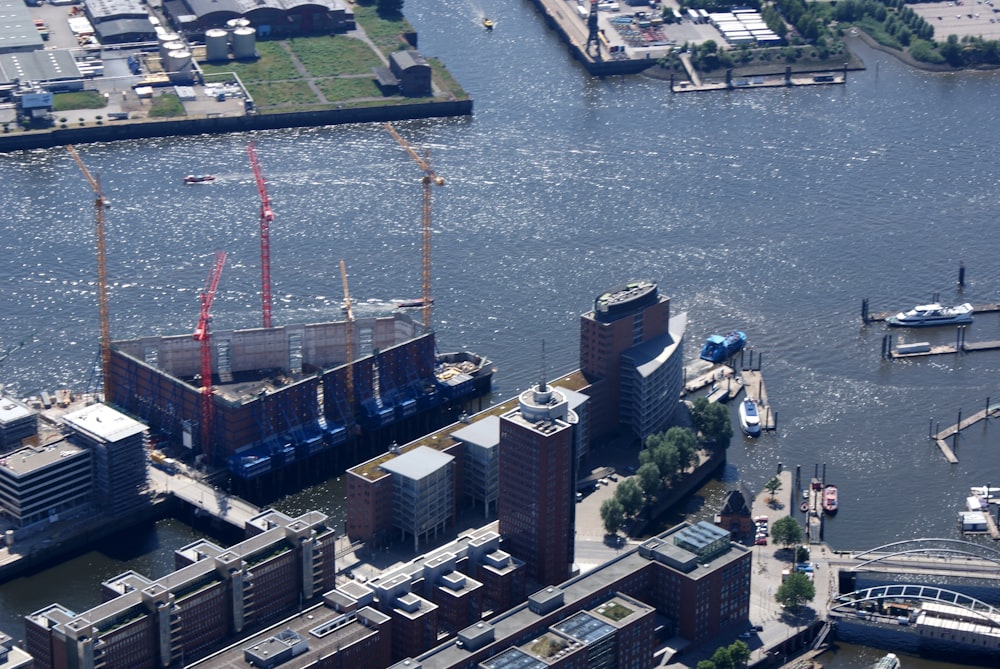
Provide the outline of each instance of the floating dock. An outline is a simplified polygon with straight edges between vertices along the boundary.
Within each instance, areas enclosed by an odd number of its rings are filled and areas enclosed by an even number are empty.
[[[1000,416],[1000,405],[995,404],[991,404],[984,409],[964,419],[960,418],[959,422],[931,435],[939,449],[950,464],[958,464],[958,459],[952,449],[947,443],[947,439],[956,437],[961,431],[983,420],[993,417]]]

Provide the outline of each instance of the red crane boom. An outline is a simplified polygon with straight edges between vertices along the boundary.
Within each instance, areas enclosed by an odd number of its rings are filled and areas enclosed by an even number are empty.
[[[257,156],[254,143],[250,142],[247,147],[250,161],[256,181],[261,203],[260,210],[261,266],[262,304],[262,323],[264,328],[270,328],[272,323],[271,318],[271,309],[272,305],[270,271],[270,244],[269,235],[270,223],[275,219],[267,191],[266,184]]]
[[[193,335],[194,340],[201,342],[201,374],[202,378],[201,403],[201,443],[202,453],[208,454],[209,445],[212,439],[212,419],[213,415],[211,354],[209,325],[211,307],[227,256],[226,252],[216,251],[214,265],[208,276],[205,286],[201,294],[201,309],[199,321]]]

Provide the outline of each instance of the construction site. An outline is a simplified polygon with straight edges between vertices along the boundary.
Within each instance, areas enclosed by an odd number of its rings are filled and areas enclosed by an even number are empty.
[[[339,262],[344,293],[342,322],[276,325],[271,322],[270,228],[275,218],[254,144],[247,147],[260,198],[261,294],[261,327],[211,332],[211,308],[226,262],[226,253],[218,250],[200,297],[201,310],[192,333],[112,341],[109,324],[104,221],[106,201],[100,187],[72,146],[67,147],[94,191],[100,322],[101,371],[104,401],[148,424],[158,457],[171,456],[204,469],[217,484],[227,480],[231,491],[253,500],[269,499],[317,481],[386,450],[393,443],[405,443],[457,419],[463,411],[480,409],[491,389],[492,365],[486,358],[467,351],[438,353],[432,324],[431,265],[431,187],[445,184],[430,166],[428,153],[419,154],[387,123],[386,128],[422,170],[422,289],[420,299],[397,304],[391,313],[355,319],[352,307],[345,261]]]

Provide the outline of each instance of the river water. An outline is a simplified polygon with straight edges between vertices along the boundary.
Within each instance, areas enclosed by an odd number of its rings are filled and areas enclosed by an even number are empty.
[[[883,326],[860,323],[860,300],[870,297],[873,312],[907,308],[940,292],[942,302],[1000,303],[995,111],[1000,103],[1000,74],[932,74],[911,70],[883,54],[861,49],[868,70],[851,74],[846,86],[671,95],[666,83],[637,77],[592,80],[572,59],[528,3],[448,1],[406,8],[425,54],[441,58],[476,101],[474,117],[401,123],[396,128],[416,146],[429,149],[434,169],[449,182],[434,191],[434,321],[441,350],[465,346],[496,361],[495,397],[506,399],[539,378],[543,340],[549,377],[577,367],[579,318],[599,292],[627,279],[652,278],[690,320],[685,354],[693,359],[704,335],[732,328],[744,329],[758,354],[780,430],[753,442],[734,437],[723,482],[706,490],[706,509],[713,506],[729,483],[742,479],[758,491],[777,466],[826,464],[827,478],[840,486],[841,513],[828,524],[826,538],[836,549],[868,548],[904,538],[956,535],[956,518],[970,485],[1000,484],[993,425],[984,422],[962,434],[957,465],[948,465],[927,436],[932,424],[948,425],[999,398],[1000,352],[985,352],[887,364],[879,358]],[[113,338],[192,332],[198,318],[198,296],[217,248],[230,253],[213,309],[214,329],[259,325],[258,198],[246,154],[247,140],[255,140],[276,214],[271,241],[275,323],[338,319],[342,291],[337,263],[346,260],[354,301],[416,297],[420,290],[420,169],[377,124],[78,146],[113,205],[108,214],[108,270]],[[87,385],[97,353],[92,193],[69,154],[54,149],[1,156],[0,348],[30,340],[2,363],[0,380],[16,395]],[[1000,339],[1000,315],[982,314],[968,331],[968,341]],[[20,637],[10,620],[32,609],[5,586],[1,627]],[[86,579],[92,568],[44,578],[57,601],[64,585]],[[905,341],[954,342],[953,330],[899,333]],[[182,187],[179,179],[190,171],[219,174],[214,186]],[[320,490],[297,499],[333,508],[340,500]],[[482,12],[497,20],[492,34],[478,24]],[[968,267],[964,290],[955,285],[960,261]],[[158,542],[165,554],[189,539]]]

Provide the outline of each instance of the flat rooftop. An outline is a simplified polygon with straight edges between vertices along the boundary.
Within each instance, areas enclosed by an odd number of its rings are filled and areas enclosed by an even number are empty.
[[[75,458],[86,454],[86,450],[64,441],[55,444],[44,447],[26,447],[8,454],[0,459],[0,469],[7,469],[16,477],[22,477],[45,468],[53,464],[69,458]]]
[[[75,430],[107,443],[114,443],[148,430],[145,425],[105,404],[95,404],[63,416],[63,422]]]
[[[4,425],[28,418],[36,412],[19,401],[6,397],[0,397],[0,425]]]

